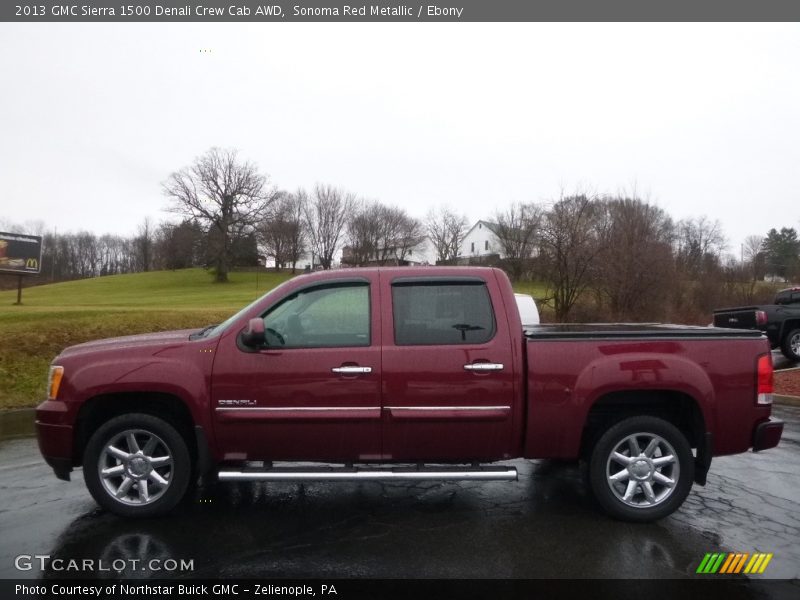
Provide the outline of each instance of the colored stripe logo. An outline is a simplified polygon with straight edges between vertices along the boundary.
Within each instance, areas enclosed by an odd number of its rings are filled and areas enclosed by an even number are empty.
[[[696,571],[697,574],[760,574],[764,573],[774,553],[706,553]]]

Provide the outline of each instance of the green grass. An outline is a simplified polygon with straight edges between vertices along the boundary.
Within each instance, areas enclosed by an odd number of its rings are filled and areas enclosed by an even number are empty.
[[[34,406],[44,398],[47,372],[51,360],[65,347],[94,339],[174,329],[194,328],[221,321],[291,276],[287,274],[238,272],[230,274],[230,282],[226,284],[213,283],[213,276],[203,269],[185,269],[103,277],[34,287],[23,289],[23,306],[14,306],[17,290],[0,292],[0,409],[18,408]],[[525,282],[515,285],[516,291],[531,294],[538,299],[546,292],[541,285]]]
[[[64,347],[99,338],[175,329],[199,327],[223,320],[256,298],[291,277],[287,274],[265,273],[231,273],[229,284],[216,284],[209,273],[201,269],[187,269],[112,276],[33,287],[23,290],[23,306],[14,306],[16,291],[0,292],[0,409],[34,406],[44,398],[48,364]]]
[[[17,315],[50,310],[119,309],[158,309],[169,308],[234,310],[289,278],[289,274],[237,272],[229,274],[230,282],[226,284],[213,283],[212,275],[202,269],[184,269],[102,277],[34,287],[23,290],[23,307],[11,306],[16,299],[16,290],[0,292],[0,320],[6,318],[14,319]]]
[[[529,294],[537,300],[537,305],[540,299],[546,297],[547,293],[545,284],[540,282],[525,281],[515,282],[513,286],[515,292]]]

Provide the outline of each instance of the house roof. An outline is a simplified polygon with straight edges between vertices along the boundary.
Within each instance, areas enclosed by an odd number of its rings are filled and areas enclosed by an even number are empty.
[[[498,224],[483,220],[478,220],[468,231],[465,235],[465,237],[470,235],[474,229],[480,225],[484,225],[488,229],[494,234],[497,235]]]

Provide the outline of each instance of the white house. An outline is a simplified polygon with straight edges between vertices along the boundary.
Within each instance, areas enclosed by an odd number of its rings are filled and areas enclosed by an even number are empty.
[[[498,255],[503,259],[502,249],[495,231],[496,225],[487,221],[479,220],[466,234],[459,249],[459,258],[479,257],[490,255]]]
[[[400,253],[400,249],[390,249],[385,253],[388,258],[387,264],[429,265],[435,265],[437,257],[434,245],[427,235],[416,245],[405,250],[402,261],[399,257]],[[352,264],[352,251],[348,246],[344,246],[340,259],[342,265]],[[368,264],[378,264],[377,253],[376,256],[369,259]],[[383,256],[385,252],[381,251],[379,255]]]
[[[298,271],[311,270],[319,264],[319,260],[314,254],[308,251],[301,255],[296,264],[296,268]],[[275,266],[275,262],[273,258],[266,258],[264,261],[264,266],[269,269],[274,268]],[[288,269],[291,268],[291,264],[289,262],[283,266]]]
[[[405,258],[412,264],[419,265],[435,265],[437,260],[437,253],[434,245],[430,237],[426,236],[422,240],[421,242],[409,250]]]

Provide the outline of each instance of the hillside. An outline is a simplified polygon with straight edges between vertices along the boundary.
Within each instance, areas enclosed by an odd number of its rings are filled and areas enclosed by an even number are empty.
[[[251,301],[290,277],[286,274],[266,273],[231,273],[229,284],[214,284],[210,274],[202,269],[187,269],[112,276],[33,287],[23,290],[23,306],[14,306],[16,291],[0,291],[0,408],[33,406],[43,399],[49,362],[65,346],[100,338],[172,329],[198,327],[223,320]]]

